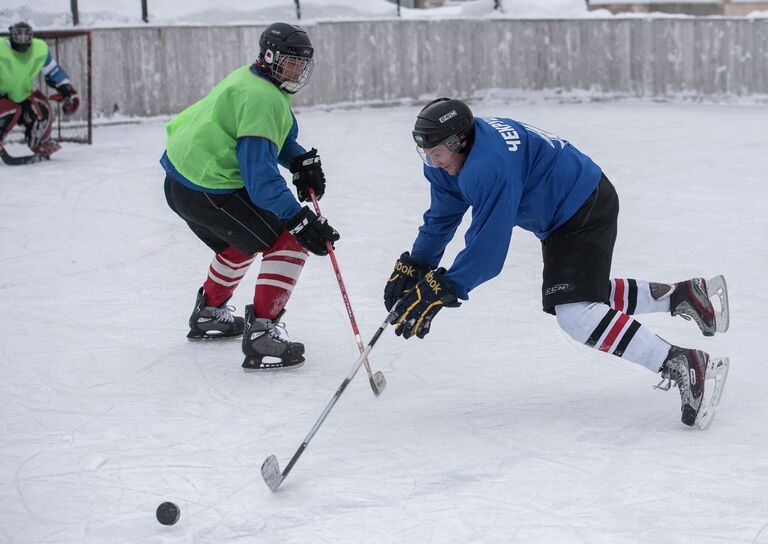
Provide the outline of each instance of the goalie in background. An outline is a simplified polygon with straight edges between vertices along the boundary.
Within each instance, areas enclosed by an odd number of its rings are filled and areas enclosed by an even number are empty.
[[[32,26],[22,21],[9,27],[9,38],[0,41],[0,148],[6,161],[7,154],[2,146],[5,138],[17,124],[23,125],[25,141],[34,154],[24,162],[35,162],[43,158],[47,159],[60,148],[59,144],[50,138],[52,127],[52,109],[48,98],[39,90],[33,91],[34,81],[42,74],[47,85],[56,89],[57,93],[49,97],[62,103],[62,110],[67,115],[72,115],[78,110],[79,98],[66,73],[52,56],[45,41],[34,37]]]

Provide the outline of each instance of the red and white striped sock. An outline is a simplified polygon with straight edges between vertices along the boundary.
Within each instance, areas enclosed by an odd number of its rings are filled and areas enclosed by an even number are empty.
[[[230,247],[215,255],[210,265],[207,278],[203,286],[207,306],[217,307],[224,303],[231,297],[233,292],[247,272],[248,268],[255,258],[255,255],[246,255],[234,247]]]
[[[653,313],[670,313],[670,301],[668,296],[657,299],[652,296],[649,282],[640,280],[615,278],[610,280],[611,287],[610,298],[610,306],[614,309],[630,315]]]
[[[308,253],[290,232],[285,231],[271,247],[263,252],[261,265],[255,288],[253,307],[255,318],[275,319],[285,306],[297,281],[307,257]]]
[[[600,350],[626,359],[641,365],[654,372],[658,372],[670,349],[670,345],[627,314],[611,308],[604,304],[583,302],[556,306],[557,320],[562,329],[577,341]]]

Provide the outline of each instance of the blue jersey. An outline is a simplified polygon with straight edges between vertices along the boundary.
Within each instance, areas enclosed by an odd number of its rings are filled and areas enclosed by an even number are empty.
[[[431,203],[412,249],[413,258],[434,266],[438,265],[447,245],[453,237],[466,211],[472,207],[472,222],[465,236],[465,246],[446,273],[456,286],[459,298],[466,299],[473,288],[499,274],[505,261],[514,226],[533,232],[542,241],[575,214],[600,182],[602,170],[589,158],[568,142],[554,135],[517,121],[505,118],[474,118],[475,133],[473,145],[460,172],[454,176],[439,168],[424,166],[424,174],[431,186]]]

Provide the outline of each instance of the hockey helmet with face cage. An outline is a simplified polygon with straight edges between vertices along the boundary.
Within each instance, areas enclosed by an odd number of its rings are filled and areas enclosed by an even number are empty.
[[[12,49],[19,52],[24,52],[28,50],[32,42],[33,36],[33,30],[31,26],[25,22],[19,22],[9,27],[9,38]]]
[[[300,27],[285,23],[279,22],[269,25],[260,38],[260,51],[258,61],[260,66],[275,82],[280,89],[291,94],[295,93],[307,84],[313,69],[313,47],[306,32]]]

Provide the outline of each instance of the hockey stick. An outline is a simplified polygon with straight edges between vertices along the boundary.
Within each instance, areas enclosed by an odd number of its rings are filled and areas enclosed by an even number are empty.
[[[363,353],[365,348],[356,321],[335,254],[333,249],[332,242],[326,242],[329,255],[353,331],[360,353]],[[368,359],[364,358],[364,363],[371,387],[375,396],[378,397],[382,392],[386,386],[386,380],[382,372],[378,371],[373,375]],[[314,190],[310,187],[309,192],[316,212],[318,216],[322,216]]]
[[[7,165],[13,166],[37,163],[38,162],[42,161],[43,157],[39,155],[35,154],[25,156],[15,157],[10,155],[4,147],[0,144],[0,159]]]
[[[371,339],[352,367],[342,383],[326,405],[323,411],[281,474],[277,459],[274,454],[266,458],[261,468],[263,479],[271,491],[275,492],[288,475],[297,461],[332,409],[358,370],[389,323],[392,313],[390,313]]]

